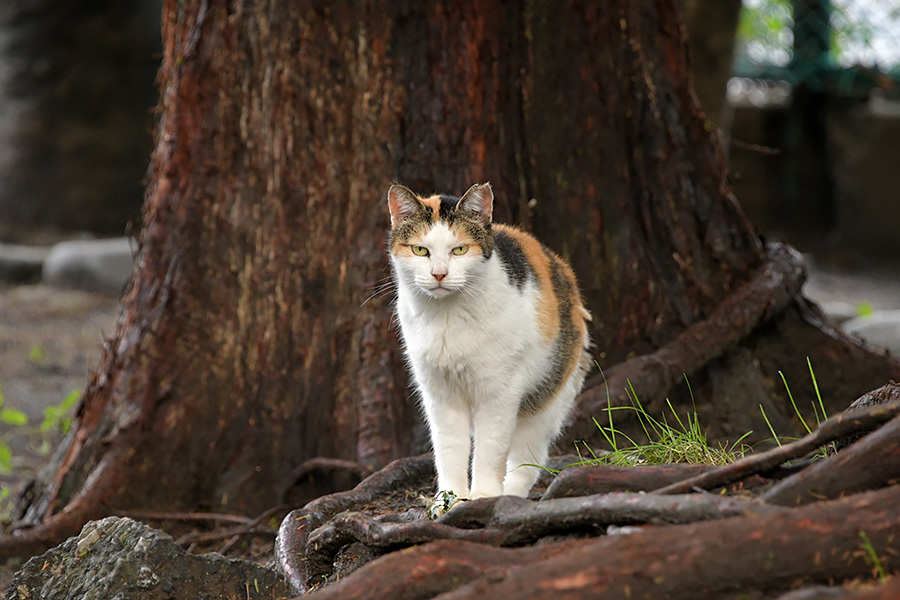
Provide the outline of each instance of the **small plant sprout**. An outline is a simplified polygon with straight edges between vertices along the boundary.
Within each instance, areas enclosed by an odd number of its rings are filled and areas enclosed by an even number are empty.
[[[824,405],[814,370],[809,357],[807,357],[807,363],[817,402],[812,402],[812,407],[816,421],[816,426],[820,425],[822,421],[827,420],[827,412]],[[796,415],[805,430],[808,434],[812,433],[813,429],[804,417],[797,406],[787,380],[782,371],[778,371],[791,404]],[[792,440],[796,438],[786,438],[777,435],[761,404],[760,410],[765,421],[776,443],[781,446],[783,440]],[[821,453],[825,454],[825,447]]]
[[[41,423],[40,428],[42,432],[57,431],[62,434],[66,434],[71,426],[72,422],[71,412],[81,398],[81,393],[79,389],[74,389],[57,405],[50,405],[44,409],[44,417]]]
[[[880,581],[884,582],[887,578],[884,568],[872,543],[865,531],[860,530],[859,533],[861,540],[861,544],[866,557],[866,562],[872,566],[874,574],[878,577]]]
[[[34,365],[39,366],[43,364],[46,358],[46,351],[44,347],[40,344],[35,344],[29,349],[28,356],[28,361]]]
[[[869,317],[875,312],[872,304],[868,302],[860,302],[855,306],[855,310],[856,316],[863,317]]]
[[[2,388],[0,388],[0,422],[13,427],[21,427],[28,424],[28,416],[22,411],[18,409],[3,406],[5,400],[3,395]],[[0,472],[7,473],[11,471],[13,459],[11,448],[5,439],[0,438]]]

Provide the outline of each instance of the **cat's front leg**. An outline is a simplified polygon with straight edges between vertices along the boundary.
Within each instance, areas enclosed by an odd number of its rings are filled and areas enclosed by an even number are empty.
[[[501,397],[473,406],[473,420],[474,448],[470,499],[503,495],[503,481],[506,474],[506,466],[512,438],[517,422],[518,398]]]
[[[438,492],[451,492],[460,498],[467,498],[469,494],[468,475],[469,459],[471,446],[470,433],[470,410],[463,402],[454,399],[437,397],[433,394],[423,393],[423,401],[431,437],[438,480]]]

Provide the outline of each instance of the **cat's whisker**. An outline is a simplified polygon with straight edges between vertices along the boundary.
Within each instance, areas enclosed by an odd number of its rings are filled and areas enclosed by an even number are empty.
[[[379,297],[396,290],[396,285],[393,281],[381,284],[380,284],[371,295],[366,298],[360,305],[359,308],[361,308],[367,304],[370,301],[377,297]]]

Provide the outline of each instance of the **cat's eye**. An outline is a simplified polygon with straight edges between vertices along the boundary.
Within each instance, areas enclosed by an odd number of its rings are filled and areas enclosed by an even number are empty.
[[[411,249],[414,254],[418,256],[427,256],[429,252],[428,253],[428,249],[423,246],[415,245],[411,245]]]
[[[452,251],[454,255],[464,255],[468,250],[469,246],[467,245],[459,245],[461,246],[453,247]]]

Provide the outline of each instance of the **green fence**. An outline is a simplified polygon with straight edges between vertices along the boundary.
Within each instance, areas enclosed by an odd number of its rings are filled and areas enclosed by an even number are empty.
[[[739,23],[734,68],[735,75],[760,79],[775,79],[845,96],[865,95],[874,87],[881,87],[894,94],[898,92],[900,80],[900,0],[744,0]]]

